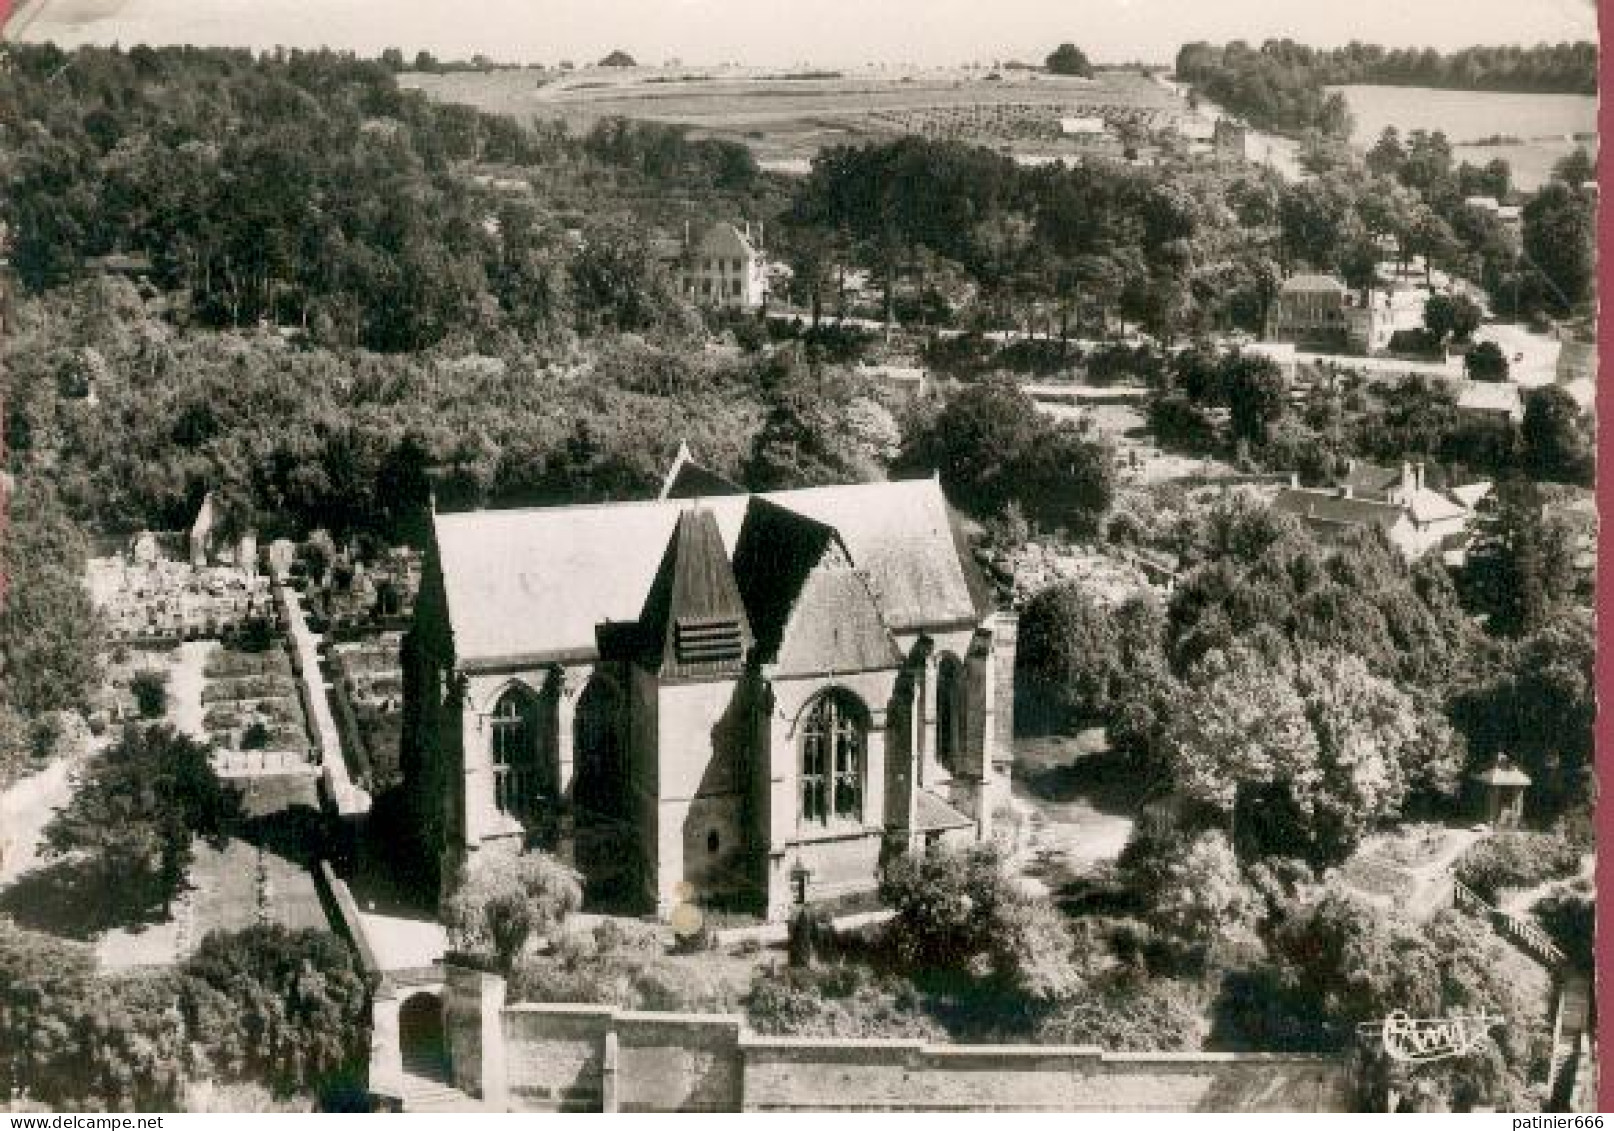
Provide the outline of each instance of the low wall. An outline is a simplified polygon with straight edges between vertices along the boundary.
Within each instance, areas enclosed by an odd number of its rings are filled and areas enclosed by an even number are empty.
[[[594,1005],[550,1004],[503,1005],[503,990],[486,985],[491,977],[450,967],[447,1016],[456,1082],[483,1095],[491,1107],[520,1111],[591,1110],[657,1111],[854,1110],[1265,1111],[1349,1111],[1349,1077],[1343,1059],[1277,1054],[1122,1054],[1081,1047],[941,1045],[899,1040],[834,1040],[760,1037],[748,1031],[741,1016],[627,1012]],[[478,1065],[458,1063],[462,1055],[480,1059]],[[497,1029],[485,1023],[496,1009]],[[482,1017],[471,1004],[485,1002]]]
[[[1327,1112],[1348,1110],[1347,1082],[1343,1062],[1310,1057],[1242,1054],[1115,1054],[1092,1048],[1017,1046],[955,1046],[893,1041],[827,1041],[751,1037],[744,1044],[744,1097],[746,1110],[884,1110],[1221,1111]]]

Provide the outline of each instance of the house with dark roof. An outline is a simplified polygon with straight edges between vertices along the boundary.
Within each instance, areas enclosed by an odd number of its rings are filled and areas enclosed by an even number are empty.
[[[929,479],[751,494],[695,463],[685,449],[653,501],[437,515],[414,626],[405,643],[404,771],[423,832],[448,874],[470,854],[502,839],[540,845],[572,860],[585,876],[590,901],[667,916],[682,903],[736,907],[779,919],[794,905],[872,894],[885,852],[988,838],[993,807],[1005,788],[1015,639],[1013,615],[997,613],[938,483]]]
[[[1460,555],[1467,545],[1476,508],[1492,487],[1484,482],[1442,491],[1427,485],[1423,465],[1404,462],[1398,469],[1352,460],[1337,487],[1302,488],[1295,479],[1273,499],[1274,509],[1298,518],[1322,538],[1336,537],[1356,528],[1378,528],[1409,561],[1435,550]]]

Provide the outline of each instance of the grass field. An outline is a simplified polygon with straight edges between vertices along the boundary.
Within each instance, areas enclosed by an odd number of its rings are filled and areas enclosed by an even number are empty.
[[[441,101],[463,103],[520,118],[562,121],[574,132],[585,131],[602,118],[617,116],[686,125],[698,136],[721,137],[746,143],[766,165],[808,160],[823,146],[918,133],[1054,153],[1066,147],[1074,156],[1077,144],[1059,138],[1059,117],[1100,115],[1113,123],[1124,120],[1148,128],[1181,113],[1184,104],[1160,83],[1133,72],[1103,72],[1094,80],[1023,74],[991,80],[979,72],[939,71],[890,76],[852,74],[830,78],[767,77],[746,73],[678,74],[641,70],[618,76],[592,72],[558,81],[530,70],[402,75],[399,82]]]

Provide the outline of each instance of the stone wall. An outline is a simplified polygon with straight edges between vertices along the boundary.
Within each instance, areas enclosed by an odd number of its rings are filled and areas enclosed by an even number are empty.
[[[1117,1054],[1090,1048],[1031,1046],[949,1046],[916,1041],[767,1038],[750,1033],[739,1016],[624,1012],[596,1005],[546,1004],[503,1005],[502,987],[451,969],[447,1014],[456,1083],[484,1097],[495,1110],[538,1111],[568,1110],[697,1111],[787,1110],[1334,1111],[1348,1111],[1348,1073],[1342,1059],[1266,1054]],[[473,1001],[499,1019],[494,1027],[474,1015]],[[461,1056],[481,1059],[481,1064],[459,1064]]]
[[[1093,1048],[1014,1046],[946,1046],[903,1041],[836,1041],[748,1037],[743,1045],[745,1110],[880,1110],[1227,1111],[1347,1111],[1346,1075],[1342,1062],[1309,1057],[1237,1054],[1112,1054]]]

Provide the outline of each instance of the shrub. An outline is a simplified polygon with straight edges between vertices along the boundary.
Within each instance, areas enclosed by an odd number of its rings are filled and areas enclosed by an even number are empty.
[[[887,941],[901,967],[921,973],[990,981],[1015,992],[1040,1000],[1063,994],[1080,983],[1073,962],[1074,941],[1061,915],[1017,890],[992,845],[976,845],[964,851],[933,850],[922,856],[903,854],[887,864],[881,875],[880,896],[896,912],[888,927]]]
[[[941,1024],[924,1010],[922,1000],[912,984],[896,975],[876,976],[860,965],[842,964],[815,970],[762,971],[755,976],[744,1007],[749,1023],[759,1034],[823,1038],[947,1040],[948,1034]]]
[[[457,950],[492,961],[501,970],[508,972],[532,936],[549,934],[581,905],[581,878],[575,870],[542,852],[524,853],[501,845],[478,850],[461,868],[444,903],[443,916],[452,943]]]
[[[1036,1038],[1039,1043],[1096,1046],[1109,1051],[1144,1052],[1182,1052],[1200,1049],[1206,1033],[1205,1006],[1206,991],[1195,983],[1166,979],[1144,980],[1123,976],[1113,977],[1079,995],[1062,1002],[1036,1025]]]
[[[131,679],[130,688],[140,715],[145,718],[153,719],[162,717],[166,710],[167,701],[168,673],[147,669],[136,673]]]
[[[1507,356],[1495,342],[1485,341],[1475,344],[1466,352],[1464,364],[1470,380],[1497,382],[1507,381],[1510,368]]]
[[[1593,943],[1595,928],[1595,904],[1591,886],[1585,883],[1578,890],[1556,893],[1541,900],[1532,910],[1532,914],[1569,960],[1583,970],[1590,971],[1593,966]]]
[[[1510,832],[1492,835],[1471,847],[1459,860],[1455,870],[1456,878],[1489,902],[1495,903],[1502,889],[1531,887],[1545,882],[1570,876],[1579,868],[1580,854],[1568,840],[1556,833]]]

